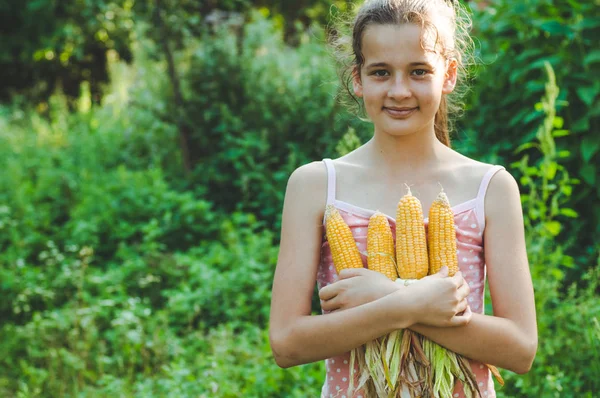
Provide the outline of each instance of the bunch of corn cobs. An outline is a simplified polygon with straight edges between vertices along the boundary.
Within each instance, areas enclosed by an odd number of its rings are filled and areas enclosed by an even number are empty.
[[[466,398],[480,396],[475,376],[467,359],[410,330],[397,330],[351,351],[349,396],[360,389],[368,397],[451,397],[457,380],[461,380]],[[367,239],[367,264],[369,269],[382,273],[392,280],[400,279],[411,282],[436,273],[444,266],[448,267],[450,277],[458,271],[458,264],[454,215],[446,195],[442,190],[430,208],[428,234],[426,238],[421,202],[409,192],[399,200],[397,208],[395,246],[391,229],[386,216],[378,211],[369,220]],[[363,268],[359,251],[350,229],[334,206],[330,205],[326,210],[326,235],[329,242],[334,264],[338,273],[344,268]],[[496,368],[488,365],[501,384],[504,384]],[[355,386],[354,363],[358,363],[359,372]]]

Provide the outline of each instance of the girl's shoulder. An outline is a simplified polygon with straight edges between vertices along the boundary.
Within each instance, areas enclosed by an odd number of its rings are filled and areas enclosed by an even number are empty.
[[[456,152],[442,168],[445,170],[442,174],[446,175],[449,190],[453,191],[456,196],[464,198],[476,198],[483,208],[485,202],[486,213],[488,207],[494,207],[498,204],[490,199],[493,197],[497,198],[502,196],[502,192],[516,184],[515,180],[502,164],[487,163],[470,158]]]
[[[490,184],[493,179],[497,179],[496,175],[504,175],[505,178],[510,175],[501,164],[495,164],[479,161],[457,153],[454,158],[449,164],[448,170],[453,174],[460,177],[464,182],[470,185],[480,185],[488,176],[490,179]]]
[[[285,213],[287,203],[292,203],[296,204],[295,209],[304,213],[313,215],[318,219],[321,215],[325,206],[327,195],[327,188],[328,180],[327,171],[322,161],[314,161],[298,167],[291,174],[288,180],[285,193],[284,206]]]
[[[314,161],[300,166],[293,171],[288,180],[288,190],[290,187],[303,190],[304,191],[308,191],[314,194],[325,193],[327,188],[327,172],[322,161]]]
[[[321,197],[325,200],[328,188],[329,179],[330,177],[329,173],[339,174],[339,169],[346,171],[354,172],[364,168],[351,157],[346,156],[332,159],[327,158],[322,160],[310,162],[300,166],[293,171],[288,180],[288,189],[291,187],[305,191],[314,197]],[[333,170],[329,170],[325,163],[328,159],[333,166]]]
[[[469,180],[469,185],[478,187],[478,200],[480,200],[485,213],[486,219],[504,217],[509,212],[519,212],[521,208],[520,195],[520,189],[517,181],[514,177],[503,165],[486,163],[467,158],[468,160],[458,167],[462,169],[465,180]]]
[[[505,189],[507,186],[516,184],[516,180],[506,169],[502,164],[494,164],[482,162],[467,158],[469,160],[459,166],[465,176],[473,181],[473,183],[479,183],[480,186],[483,183],[487,184],[488,190],[496,191]]]

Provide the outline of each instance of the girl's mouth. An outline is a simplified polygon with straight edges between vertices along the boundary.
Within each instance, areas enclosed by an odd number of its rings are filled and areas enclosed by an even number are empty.
[[[407,108],[409,107],[399,108],[392,108],[384,107],[383,109],[390,117],[401,119],[406,118],[416,111],[419,107]]]

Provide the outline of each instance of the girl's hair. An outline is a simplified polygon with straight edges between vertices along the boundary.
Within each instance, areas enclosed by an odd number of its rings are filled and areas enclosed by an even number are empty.
[[[428,33],[432,33],[436,39],[435,44],[436,50],[447,59],[456,58],[458,66],[458,81],[466,79],[466,60],[471,58],[470,51],[472,47],[472,41],[468,33],[471,25],[470,17],[464,7],[454,0],[366,0],[352,19],[346,18],[333,36],[334,51],[341,65],[340,74],[345,90],[359,112],[359,116],[365,114],[363,105],[355,96],[352,89],[353,73],[360,70],[364,63],[364,56],[362,52],[362,38],[367,27],[371,25],[395,25],[409,23],[417,24],[422,27],[422,38]],[[462,89],[457,87],[450,98],[443,94],[439,108],[435,116],[434,127],[436,137],[445,145],[450,146],[449,132],[450,128],[449,113],[458,114],[461,109],[461,104],[456,100],[464,95],[466,88]]]

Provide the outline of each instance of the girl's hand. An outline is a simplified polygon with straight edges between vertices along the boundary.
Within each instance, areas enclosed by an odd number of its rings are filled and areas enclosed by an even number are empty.
[[[348,309],[376,300],[399,289],[400,287],[381,273],[363,268],[343,269],[339,275],[339,280],[331,284],[320,289],[319,293],[322,309],[330,312]]]
[[[463,326],[469,323],[472,316],[470,309],[467,302],[467,297],[470,292],[470,288],[464,279],[461,272],[457,272],[454,276],[448,278],[448,267],[443,267],[437,274],[431,275],[423,278],[417,282],[407,287],[406,293],[408,297],[414,297],[413,318],[417,323],[440,327],[457,326]]]

